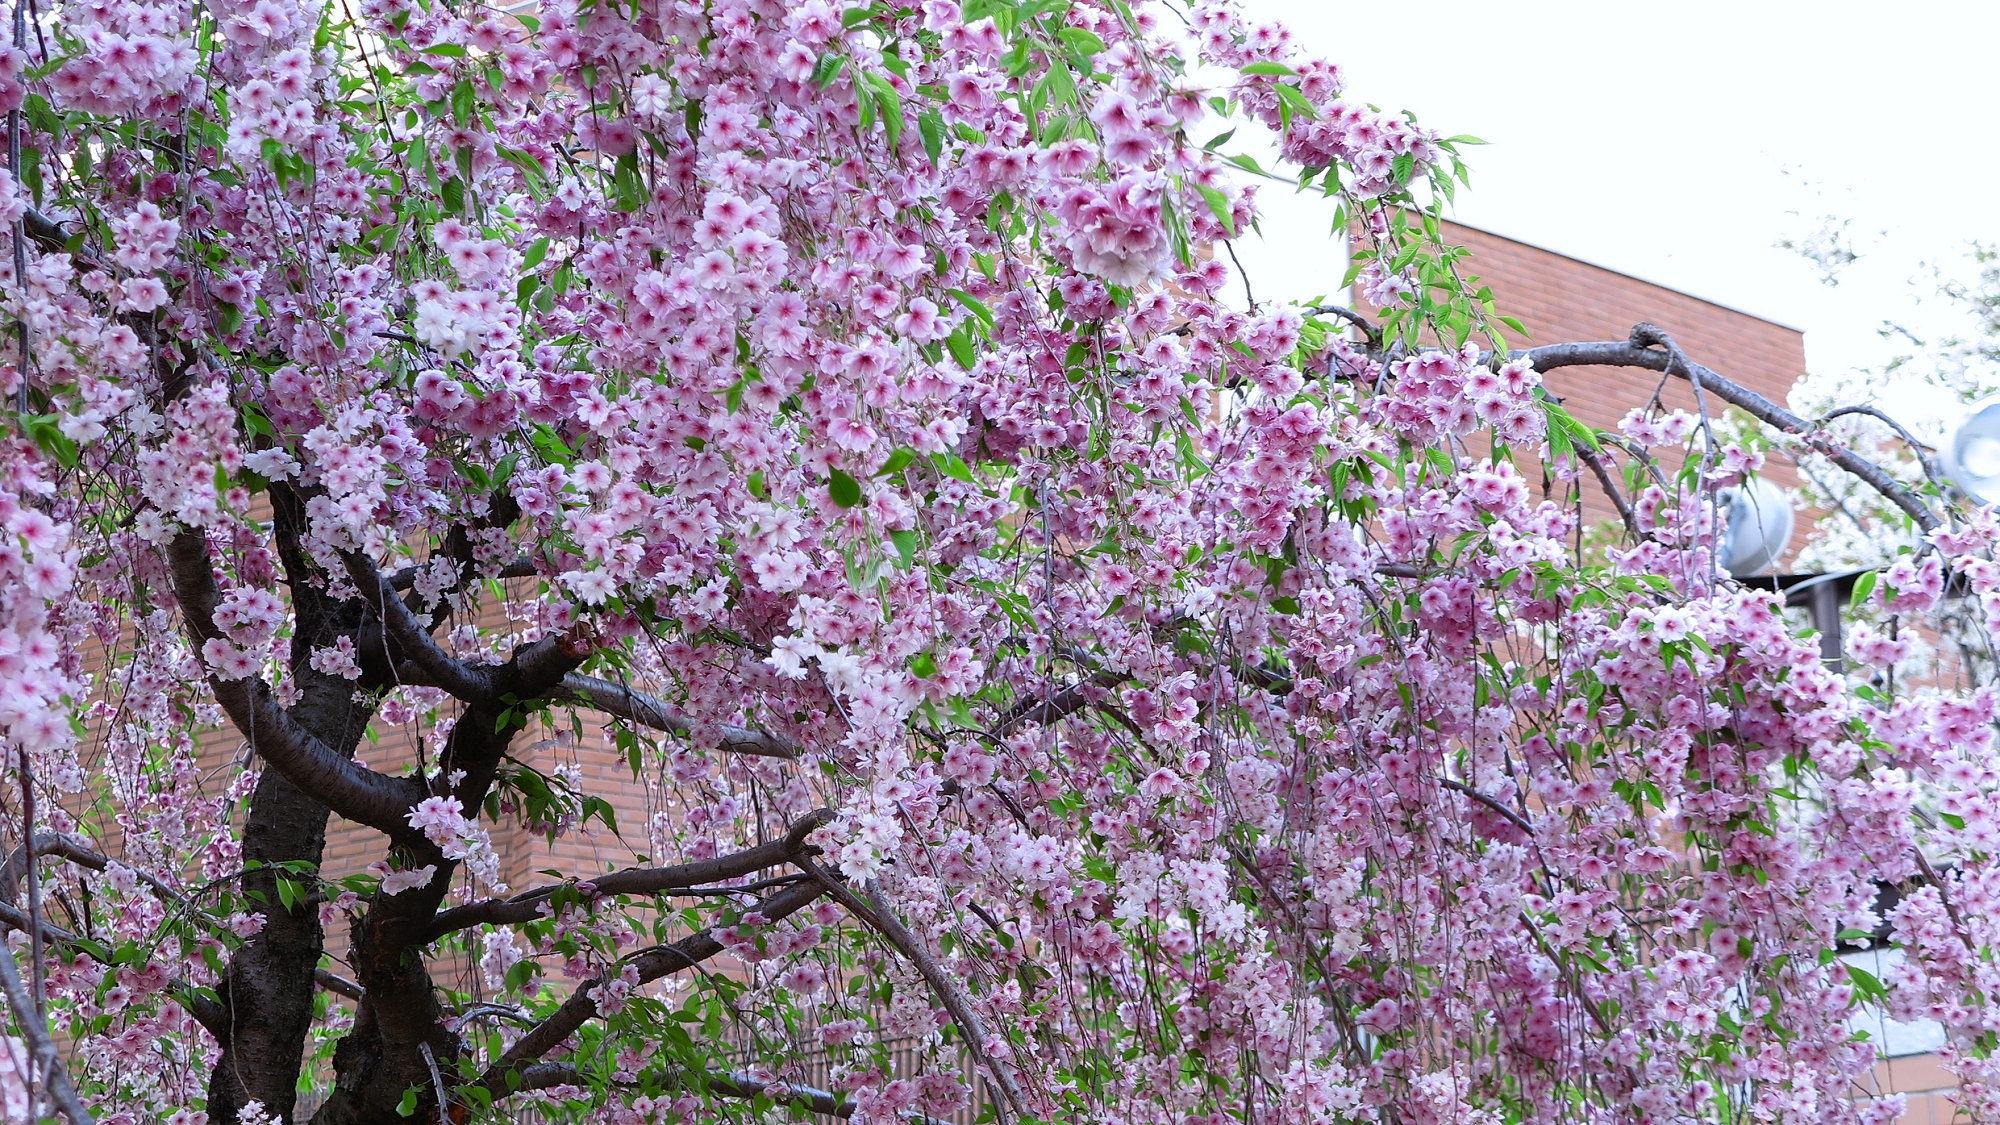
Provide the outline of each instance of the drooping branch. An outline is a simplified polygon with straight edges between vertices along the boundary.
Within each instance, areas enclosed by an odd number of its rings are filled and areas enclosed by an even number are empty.
[[[1018,1117],[1028,1117],[1025,1100],[1011,1075],[989,1058],[983,1046],[986,1036],[984,1027],[961,988],[887,907],[871,883],[867,888],[868,902],[864,904],[850,889],[806,859],[803,865],[829,893],[884,936],[917,969],[958,1026],[973,1060],[987,1072]]]
[[[1574,451],[1596,477],[1603,491],[1613,504],[1634,541],[1649,538],[1639,524],[1637,513],[1618,487],[1601,457],[1586,446],[1579,444],[1574,447]]]
[[[1817,429],[1834,420],[1846,416],[1862,416],[1874,418],[1888,426],[1916,456],[1928,479],[1937,484],[1942,484],[1940,471],[1932,454],[1932,448],[1914,437],[1909,430],[1884,411],[1869,405],[1849,405],[1832,410],[1812,421],[1813,428]]]
[[[409,835],[406,813],[424,795],[414,781],[389,777],[353,762],[292,721],[263,680],[255,676],[229,681],[211,673],[208,680],[212,693],[255,752],[280,771],[292,783],[338,814],[397,838]],[[204,641],[224,638],[213,617],[219,598],[205,535],[197,529],[183,529],[168,546],[174,588],[189,631],[199,648]]]
[[[1539,372],[1572,366],[1636,367],[1678,375],[1736,406],[1752,416],[1787,433],[1803,438],[1808,445],[1871,487],[1911,517],[1926,534],[1938,528],[1943,522],[1921,498],[1872,461],[1819,435],[1812,423],[1756,392],[1705,367],[1648,344],[1663,334],[1651,325],[1642,324],[1634,327],[1632,339],[1621,342],[1587,342],[1550,345],[1512,353],[1506,358],[1528,358]]]
[[[498,1099],[510,1092],[508,1076],[546,1055],[599,1013],[593,994],[606,978],[601,977],[578,988],[556,1011],[524,1035],[483,1073],[478,1083]],[[725,949],[710,927],[677,942],[634,953],[626,962],[635,967],[641,984],[657,980],[679,970],[699,966]],[[755,911],[774,923],[810,905],[825,893],[822,884],[812,882],[795,885],[762,901]]]
[[[561,688],[567,695],[596,709],[652,729],[681,734],[690,734],[698,725],[655,696],[595,677],[572,673],[563,678]],[[796,758],[800,749],[789,740],[771,733],[725,725],[719,727],[720,748],[727,752],[779,758]]]
[[[833,819],[832,810],[820,809],[799,820],[782,839],[709,860],[665,867],[631,868],[586,880],[545,886],[505,899],[486,900],[442,911],[433,919],[426,941],[434,941],[450,933],[481,924],[506,925],[532,921],[542,916],[543,905],[563,890],[584,892],[595,898],[623,894],[654,894],[674,890],[695,888],[787,863],[798,857],[818,851],[806,843],[810,834]]]
[[[226,1042],[230,1036],[231,1021],[227,1009],[201,993],[195,986],[184,980],[168,981],[165,991],[216,1038],[217,1042]],[[83,952],[95,960],[99,958],[100,950],[92,944],[84,942],[74,933],[45,919],[36,924],[25,911],[11,904],[0,903],[0,935],[9,929],[38,932],[45,947],[62,946]]]

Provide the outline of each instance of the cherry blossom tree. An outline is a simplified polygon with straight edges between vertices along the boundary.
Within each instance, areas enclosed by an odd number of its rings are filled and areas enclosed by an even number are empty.
[[[1590,434],[1539,389],[1541,370],[1604,362],[1682,378],[1818,449],[1922,528],[1926,553],[1873,594],[1915,614],[1936,605],[1949,572],[2000,600],[1992,513],[1952,513],[1640,325],[1630,340],[1483,351],[1495,313],[1433,221],[1463,176],[1455,142],[1344,94],[1341,71],[1228,8],[1097,0],[928,0],[837,8],[821,0],[553,0],[525,13],[422,0],[217,0],[204,6],[76,0],[55,11],[19,5],[0,94],[10,115],[4,391],[14,402],[0,491],[0,728],[9,760],[0,971],[15,1036],[0,1057],[5,1112],[107,1122],[484,1120],[523,1106],[617,1124],[825,1114],[871,1123],[955,1118],[1136,1123],[1889,1121],[1895,1104],[1849,1100],[1875,1052],[1846,1022],[1859,1001],[1943,1021],[1969,1110],[1990,1112],[1999,884],[1992,696],[1852,689],[1763,595],[1716,572],[1712,492],[1759,463],[1694,416],[1636,413],[1619,434]],[[613,817],[606,798],[518,749],[526,731],[573,729],[626,755],[656,801],[625,868],[586,879],[507,887],[491,832],[510,822],[558,836]],[[1353,283],[1383,315],[1227,304],[1228,244],[1254,225],[1258,190],[1314,190],[1355,238]],[[321,871],[330,815],[378,833],[380,862],[364,875]],[[1580,495],[1608,489],[1628,531],[1603,558],[1580,552]],[[1880,929],[1911,951],[1902,978],[1867,978],[1837,953]],[[369,730],[406,733],[418,760],[392,772],[356,757]],[[1231,154],[1234,128],[1272,132],[1283,168]]]

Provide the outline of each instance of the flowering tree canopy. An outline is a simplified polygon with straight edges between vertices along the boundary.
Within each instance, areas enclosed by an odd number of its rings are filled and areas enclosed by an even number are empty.
[[[1691,361],[1662,334],[1512,355],[1481,350],[1494,314],[1433,221],[1461,174],[1453,142],[1344,96],[1341,71],[1226,7],[1096,1],[556,0],[516,14],[439,0],[76,0],[18,17],[0,91],[19,145],[0,203],[13,229],[0,386],[14,405],[0,485],[0,723],[11,770],[0,970],[17,1039],[0,1057],[5,1112],[124,1122],[483,1120],[522,1103],[617,1124],[819,1112],[875,1123],[944,1118],[1139,1123],[1850,1121],[1895,1110],[1847,1100],[1875,1052],[1847,1023],[1859,1001],[1945,1023],[1969,1108],[1988,1109],[2000,887],[1992,696],[1852,689],[1765,595],[1716,574],[1712,490],[1759,464],[1688,415],[1643,410],[1600,440],[1540,391],[1538,369],[1606,361],[1670,373],[1775,425],[1886,496],[1930,539],[1870,595],[1907,614],[1934,606],[1954,569],[1982,592],[2000,585],[1992,516],[1952,520],[1819,431]],[[604,797],[509,750],[522,731],[570,726],[628,755],[657,811],[627,833],[632,865],[589,880],[506,887],[490,830],[511,820],[557,836],[610,817]],[[1231,308],[1218,252],[1253,224],[1259,177],[1323,194],[1379,321],[1332,309]],[[379,833],[380,864],[349,879],[320,874],[330,812]],[[1876,981],[1838,959],[1842,943],[1881,931],[1912,951],[1899,978]],[[1624,522],[1618,547],[1582,552],[1579,496],[1606,488]],[[409,728],[419,761],[388,773],[355,757],[367,731]],[[1229,154],[1236,126],[1274,133],[1285,168]]]

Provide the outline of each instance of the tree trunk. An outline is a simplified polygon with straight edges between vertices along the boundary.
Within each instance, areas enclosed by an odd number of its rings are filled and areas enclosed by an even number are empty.
[[[207,1112],[211,1121],[228,1123],[251,1101],[261,1102],[266,1113],[290,1121],[305,1044],[314,1012],[314,973],[322,952],[323,935],[316,905],[301,900],[290,912],[283,908],[277,884],[281,872],[267,865],[291,861],[321,862],[329,811],[273,769],[265,769],[254,792],[243,837],[243,891],[266,917],[264,928],[231,956],[222,996],[230,1018],[230,1033],[209,1081]],[[294,881],[309,889],[309,876],[298,876]]]

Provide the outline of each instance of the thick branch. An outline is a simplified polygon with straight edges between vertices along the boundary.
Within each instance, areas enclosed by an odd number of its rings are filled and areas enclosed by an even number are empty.
[[[652,729],[681,734],[690,734],[697,725],[657,697],[595,677],[573,673],[563,678],[563,692],[591,707]],[[720,727],[720,748],[727,752],[769,757],[796,758],[800,748],[783,737],[765,732],[727,725]]]
[[[343,552],[343,559],[351,579],[365,602],[384,623],[388,634],[403,656],[419,669],[430,686],[435,686],[468,703],[479,704],[492,702],[494,693],[491,673],[466,664],[441,649],[424,626],[395,593],[371,560],[357,552]]]
[[[1804,439],[1807,444],[1874,489],[1908,514],[1926,534],[1941,526],[1941,520],[1924,501],[1875,463],[1820,436],[1811,423],[1756,392],[1732,381],[1699,364],[1677,359],[1673,353],[1645,346],[1661,334],[1650,325],[1636,326],[1631,340],[1620,342],[1594,342],[1551,345],[1513,353],[1509,358],[1529,358],[1539,372],[1570,366],[1638,367],[1680,375],[1770,425]]]
[[[372,771],[341,755],[290,719],[261,677],[227,681],[210,674],[210,690],[254,750],[302,791],[349,819],[398,838],[409,835],[406,813],[423,794],[410,783]],[[168,547],[175,591],[197,648],[206,640],[223,638],[212,617],[219,598],[204,534],[195,528],[181,531]]]
[[[497,1099],[509,1093],[508,1075],[541,1058],[599,1013],[592,994],[603,978],[582,986],[552,1014],[514,1044],[484,1072],[479,1083]],[[724,946],[714,937],[712,926],[673,944],[655,947],[632,956],[629,961],[637,970],[642,985],[685,968],[694,967],[722,952]],[[825,892],[817,882],[798,885],[772,896],[757,907],[757,912],[773,923],[811,904]]]
[[[665,867],[631,868],[583,881],[573,881],[542,887],[505,899],[488,900],[448,909],[435,916],[425,941],[434,941],[450,933],[481,924],[506,925],[532,921],[542,916],[543,903],[565,889],[581,891],[585,885],[593,898],[624,894],[656,894],[667,891],[700,887],[786,863],[803,854],[818,851],[805,843],[810,834],[833,819],[832,810],[820,809],[802,819],[790,829],[784,838],[715,859]]]

